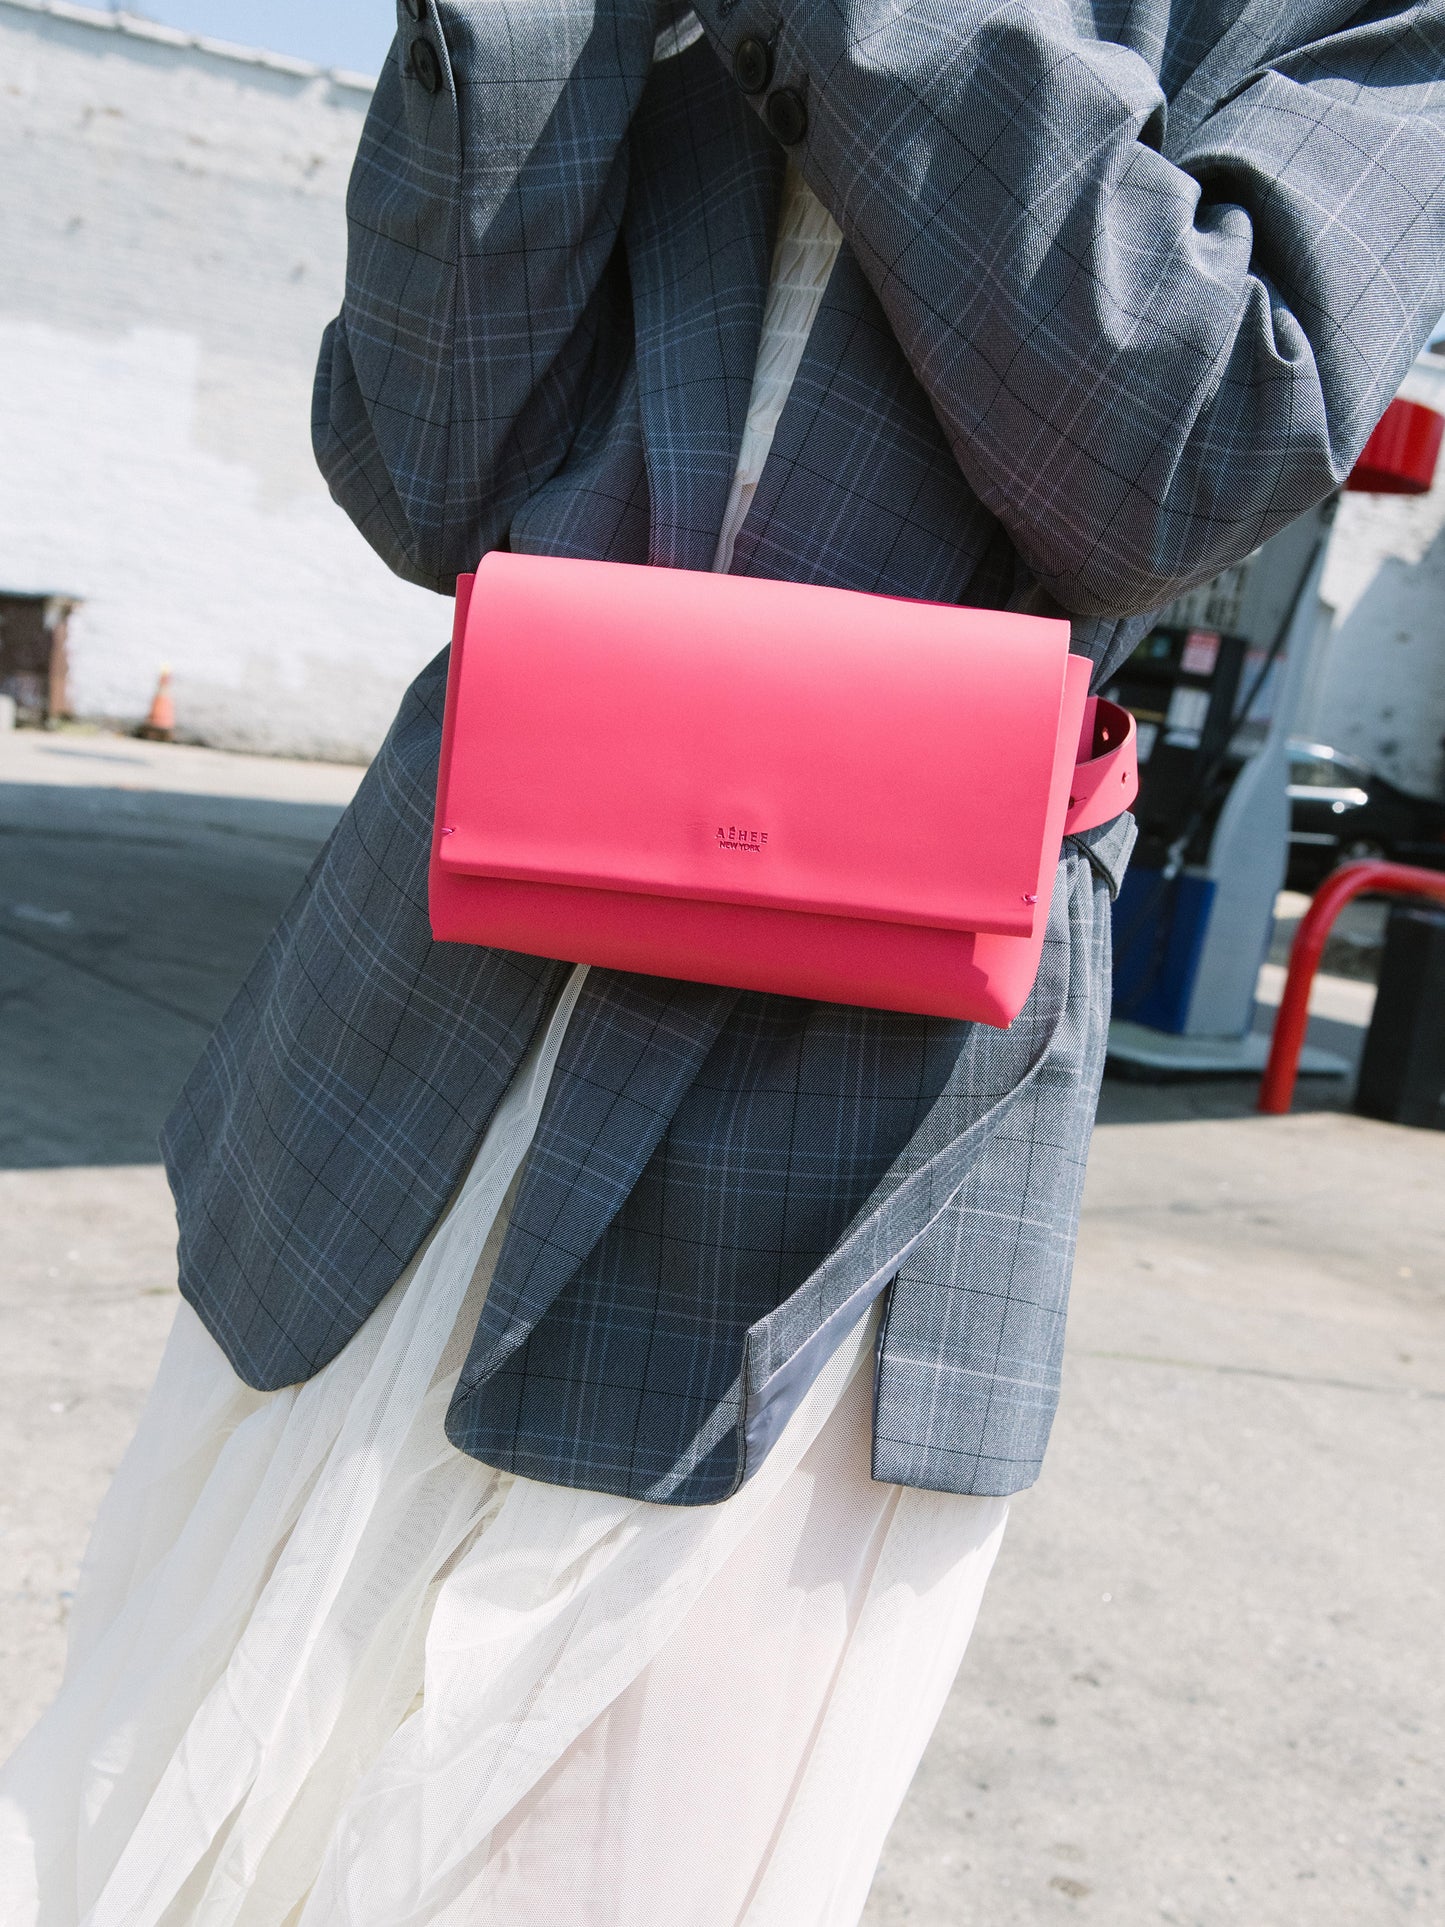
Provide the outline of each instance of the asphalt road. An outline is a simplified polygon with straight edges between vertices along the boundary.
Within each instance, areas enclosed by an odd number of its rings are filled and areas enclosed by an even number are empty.
[[[1247,1082],[1106,1086],[1086,1195],[1063,1409],[1042,1483],[1018,1501],[972,1651],[887,1849],[865,1927],[1034,1927],[1069,1919],[1115,1927],[1380,1927],[1445,1920],[1445,1732],[1440,1633],[1445,1574],[1445,1135],[1407,1132],[1350,1116],[1345,1085],[1306,1083],[1294,1118],[1255,1118]],[[97,737],[0,737],[0,1421],[0,1751],[30,1723],[59,1677],[66,1609],[91,1514],[133,1424],[175,1303],[170,1208],[153,1150],[157,1125],[207,1032],[303,874],[358,773]],[[1359,985],[1347,985],[1325,1044],[1358,1046]]]
[[[355,786],[358,771],[149,745],[119,737],[23,731],[0,737],[0,1165],[11,1169],[154,1163],[158,1127],[187,1071]]]

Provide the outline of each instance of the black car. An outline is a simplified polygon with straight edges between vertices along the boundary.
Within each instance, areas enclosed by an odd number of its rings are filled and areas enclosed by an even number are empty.
[[[1312,894],[1328,872],[1344,861],[1374,857],[1445,870],[1445,802],[1414,795],[1395,786],[1352,757],[1328,746],[1293,739],[1289,745],[1291,823],[1286,884],[1292,889]]]

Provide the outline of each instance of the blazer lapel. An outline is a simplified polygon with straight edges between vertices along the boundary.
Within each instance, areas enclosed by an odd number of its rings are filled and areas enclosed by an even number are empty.
[[[928,397],[898,350],[885,314],[846,238],[839,250],[733,555],[732,572],[938,601],[976,599],[964,595],[999,527],[962,477]],[[869,422],[869,487],[852,493],[836,488],[833,478],[859,462],[860,397]]]
[[[705,41],[655,68],[632,131],[626,247],[632,281],[641,412],[652,514],[649,561],[657,565],[709,570],[738,455],[758,346],[785,157],[740,97]]]
[[[599,1240],[634,1185],[695,1077],[740,993],[732,989],[598,970],[589,974],[569,1026],[532,1146],[528,1152],[501,1253],[457,1391],[458,1400],[488,1376],[526,1337]]]

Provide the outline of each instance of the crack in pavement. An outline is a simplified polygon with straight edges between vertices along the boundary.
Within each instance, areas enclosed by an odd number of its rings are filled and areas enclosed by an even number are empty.
[[[216,1027],[216,1019],[198,1015],[185,1007],[147,993],[129,984],[14,930],[6,928],[0,935],[0,942],[9,942],[87,977],[159,1011],[201,1028],[209,1035]]]

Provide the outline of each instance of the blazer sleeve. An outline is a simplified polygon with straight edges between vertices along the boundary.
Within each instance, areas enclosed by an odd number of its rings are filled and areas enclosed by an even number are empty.
[[[348,256],[343,308],[323,337],[313,399],[313,448],[333,495],[392,569],[443,593],[505,534],[515,508],[561,465],[574,432],[601,309],[601,284],[618,235],[627,185],[627,130],[650,69],[656,23],[656,0],[429,0],[418,21],[402,0],[397,36],[365,122],[348,194]]]
[[[1243,555],[1340,484],[1445,303],[1445,4],[1374,4],[1336,32],[1257,68],[1188,132],[1169,139],[1167,102],[1151,65],[1130,47],[1081,34],[1070,0],[698,0],[698,10],[725,61],[749,38],[772,46],[771,76],[753,101],[794,154],[860,261],[972,487],[1004,524],[1029,567],[1064,608],[1085,616],[1148,612]]]

